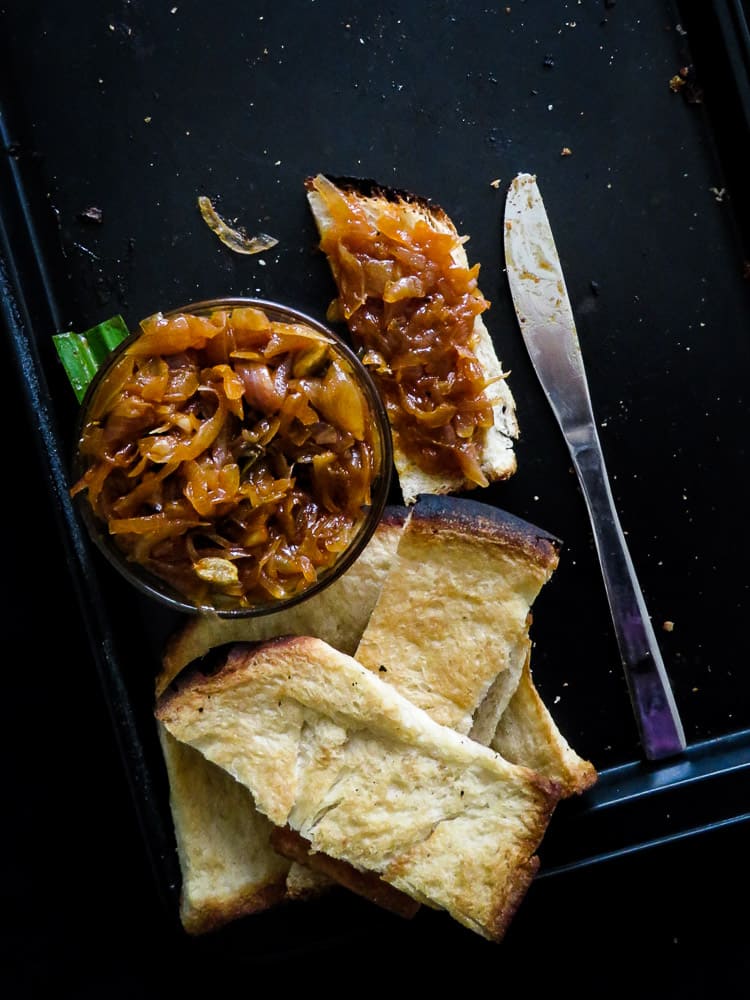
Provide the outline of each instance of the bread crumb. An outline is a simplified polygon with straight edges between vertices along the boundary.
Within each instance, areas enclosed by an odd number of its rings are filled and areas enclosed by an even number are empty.
[[[674,622],[668,620],[664,621],[662,627],[664,631],[668,632],[672,632],[674,628]]]
[[[501,182],[499,178],[497,178],[490,182],[490,186],[496,189],[499,189]]]
[[[560,155],[564,157],[572,155],[572,150],[568,147],[567,146],[562,148]]]

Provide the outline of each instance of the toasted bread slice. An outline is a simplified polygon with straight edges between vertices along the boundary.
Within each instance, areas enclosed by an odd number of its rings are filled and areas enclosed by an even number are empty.
[[[548,533],[499,509],[471,500],[427,495],[420,497],[401,537],[389,573],[358,646],[355,657],[442,724],[464,733],[471,732],[479,706],[490,696],[480,723],[487,743],[518,682],[525,657],[531,605],[559,563],[559,542]]]
[[[287,877],[292,863],[270,847],[272,824],[256,810],[248,790],[188,745],[175,739],[159,724],[158,729],[168,775],[178,857],[182,878],[180,902],[180,919],[187,933],[197,935],[213,931],[234,920],[277,904],[287,896]]]
[[[554,783],[439,724],[354,659],[313,637],[286,637],[259,644],[234,646],[217,672],[207,676],[194,669],[177,680],[157,701],[156,717],[176,739],[189,744],[249,789],[259,810],[277,827],[288,826],[310,843],[310,849],[374,874],[420,903],[446,911],[460,923],[490,940],[500,940],[538,868],[537,850],[560,794]]]
[[[509,761],[523,764],[559,784],[563,798],[581,794],[597,781],[597,772],[593,764],[576,753],[561,732],[533,683],[529,648],[518,683],[507,707],[500,717],[489,745]]]
[[[404,501],[409,506],[421,493],[450,494],[510,477],[516,470],[515,442],[519,433],[515,401],[481,311],[474,316],[466,339],[466,309],[480,301],[487,306],[476,286],[476,269],[470,269],[463,240],[446,211],[420,196],[359,179],[317,175],[305,180],[308,202],[339,293],[338,307],[328,314],[345,320],[356,348],[371,348],[364,358],[386,399],[393,432],[395,462]],[[393,368],[396,357],[420,378],[435,376],[432,386],[418,386],[419,404],[404,401],[402,367],[397,380]],[[468,437],[459,423],[480,402],[491,402],[491,423],[476,427]],[[467,358],[484,379],[486,387],[472,390],[470,400],[465,399]],[[458,275],[466,277],[475,292],[456,305],[445,289],[458,287]],[[377,354],[371,350],[372,328],[376,323],[379,329]],[[406,298],[394,286],[415,286]],[[462,458],[455,447],[457,439],[466,451]],[[391,268],[391,281],[382,277]],[[424,325],[429,326],[429,337],[424,337]],[[450,254],[442,254],[447,240]],[[362,251],[362,263],[357,263],[357,253]],[[414,342],[418,327],[421,343]],[[464,409],[457,416],[454,404]],[[440,252],[429,249],[439,244]]]

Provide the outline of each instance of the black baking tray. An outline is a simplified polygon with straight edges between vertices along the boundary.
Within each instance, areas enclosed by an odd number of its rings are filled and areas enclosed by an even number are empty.
[[[469,258],[481,264],[480,286],[492,303],[488,321],[520,409],[519,471],[480,497],[538,524],[563,540],[561,565],[534,606],[534,679],[566,737],[601,773],[595,788],[558,808],[541,849],[541,879],[750,818],[750,682],[742,664],[750,593],[741,569],[748,564],[747,387],[750,370],[750,293],[744,147],[750,128],[748,15],[744,3],[555,3],[384,5],[237,3],[215,3],[207,20],[204,4],[17,3],[4,8],[0,80],[0,299],[7,352],[13,359],[90,644],[157,883],[168,912],[175,917],[180,882],[165,779],[153,719],[153,684],[163,643],[180,619],[137,596],[93,550],[70,504],[68,470],[77,405],[53,348],[52,336],[121,314],[131,326],[155,310],[226,294],[278,299],[321,319],[334,290],[304,198],[303,177],[318,171],[370,177],[433,198],[470,237]],[[553,224],[574,305],[613,490],[684,721],[689,747],[681,757],[651,764],[642,759],[584,506],[563,444],[519,339],[503,271],[500,229],[505,188],[518,171],[536,172]],[[209,193],[225,213],[280,240],[275,250],[256,258],[238,257],[219,244],[197,215],[196,196]]]

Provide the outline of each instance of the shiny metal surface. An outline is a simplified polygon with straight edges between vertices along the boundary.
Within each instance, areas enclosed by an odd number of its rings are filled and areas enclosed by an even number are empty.
[[[589,513],[617,640],[645,756],[654,761],[682,752],[686,745],[683,727],[614,502],[592,408],[590,394],[573,313],[552,231],[535,176],[519,173],[511,183],[506,202],[504,237],[507,274],[520,329],[535,369],[567,443]]]

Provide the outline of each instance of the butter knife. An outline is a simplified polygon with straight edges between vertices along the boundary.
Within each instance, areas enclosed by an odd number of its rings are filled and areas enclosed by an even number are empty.
[[[550,224],[534,175],[520,173],[510,184],[506,200],[504,227],[504,245],[507,276],[520,329],[534,368],[564,436],[585,499],[642,749],[647,759],[656,760],[680,753],[686,746],[684,732],[663,661],[616,510],[593,413],[589,389],[573,313]]]

